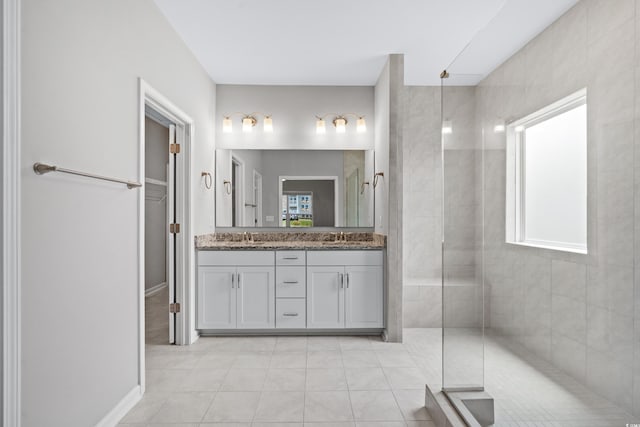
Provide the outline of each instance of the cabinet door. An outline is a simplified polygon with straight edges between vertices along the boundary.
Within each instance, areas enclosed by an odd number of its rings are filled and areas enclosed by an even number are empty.
[[[381,266],[349,266],[345,268],[345,301],[346,307],[345,312],[347,328],[383,328],[383,271]]]
[[[237,298],[237,328],[250,329],[275,328],[275,267],[238,267]]]
[[[236,269],[233,267],[198,267],[197,324],[197,329],[232,329],[236,327],[236,300],[235,277]]]
[[[325,267],[309,266],[307,269],[307,328],[317,328],[327,329],[344,328],[344,267]]]

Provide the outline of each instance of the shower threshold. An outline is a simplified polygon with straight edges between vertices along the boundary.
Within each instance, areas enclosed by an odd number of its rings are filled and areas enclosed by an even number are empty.
[[[437,427],[453,426],[454,427],[485,427],[493,425],[495,421],[494,410],[494,400],[487,392],[474,390],[470,391],[457,390],[441,391],[434,393],[428,384],[426,390],[425,406],[432,417]]]

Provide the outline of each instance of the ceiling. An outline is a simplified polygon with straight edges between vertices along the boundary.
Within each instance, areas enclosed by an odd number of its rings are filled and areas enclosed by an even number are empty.
[[[457,73],[473,74],[463,83],[474,84],[524,45],[579,0],[322,0],[318,1],[304,0],[155,0],[157,5],[216,83],[221,84],[292,85],[374,85],[389,53],[405,53],[405,85],[438,85],[440,72],[458,58],[453,67]]]

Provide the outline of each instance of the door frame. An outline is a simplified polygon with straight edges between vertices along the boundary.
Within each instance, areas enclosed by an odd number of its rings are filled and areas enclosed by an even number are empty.
[[[21,155],[21,80],[20,76],[21,40],[20,34],[21,12],[21,0],[2,0],[2,7],[2,131],[2,149],[0,153],[0,161],[2,165],[0,180],[2,207],[0,235],[2,240],[2,247],[0,251],[0,271],[3,283],[1,298],[2,310],[1,328],[2,342],[2,401],[0,425],[20,427],[21,423],[21,293],[20,289],[21,273]]]
[[[143,79],[139,77],[139,99],[138,112],[139,126],[138,149],[138,181],[145,182],[145,127],[146,107],[148,107],[176,124],[176,141],[181,147],[181,155],[177,156],[176,190],[177,218],[182,230],[176,236],[177,241],[176,262],[176,301],[181,305],[181,311],[176,316],[175,341],[177,345],[188,345],[196,339],[193,312],[193,303],[195,299],[194,280],[195,268],[192,268],[192,260],[194,256],[191,208],[191,182],[190,178],[192,166],[191,149],[194,136],[194,123],[191,118]],[[143,393],[145,389],[145,280],[144,261],[145,249],[144,245],[145,221],[145,187],[143,186],[138,196],[138,262],[139,302],[139,380]]]
[[[231,166],[233,186],[235,187],[235,197],[236,227],[246,227],[245,218],[245,204],[246,200],[245,193],[245,162],[242,158],[238,156],[232,151],[231,156]],[[236,163],[235,174],[233,174],[233,164]],[[232,224],[234,219],[232,218]]]
[[[261,173],[254,169],[252,177],[253,179],[253,204],[255,205],[254,210],[254,227],[263,227],[262,208],[262,203],[263,181],[263,177]],[[259,182],[259,186],[255,185]]]

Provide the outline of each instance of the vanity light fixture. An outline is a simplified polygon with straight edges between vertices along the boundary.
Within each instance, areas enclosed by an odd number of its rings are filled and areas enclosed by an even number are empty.
[[[273,121],[271,115],[258,112],[255,112],[248,114],[240,112],[236,112],[224,116],[223,123],[223,133],[232,133],[233,129],[232,116],[237,115],[242,115],[242,129],[243,133],[251,133],[258,122],[257,116],[261,116],[264,117],[263,122],[263,131],[266,133],[273,133]]]
[[[347,113],[341,114],[333,113],[329,113],[321,116],[316,116],[316,134],[326,134],[326,125],[325,118],[329,116],[334,116],[332,121],[337,133],[341,134],[346,133],[346,127],[348,123],[347,116],[353,116],[357,118],[356,123],[356,130],[358,133],[362,133],[366,132],[366,122],[364,116],[353,113]]]
[[[449,120],[445,120],[442,124],[442,134],[452,134],[453,132],[452,122]]]
[[[356,124],[356,129],[358,133],[362,133],[366,132],[366,123],[364,118],[363,117],[359,117]]]

